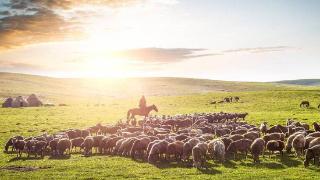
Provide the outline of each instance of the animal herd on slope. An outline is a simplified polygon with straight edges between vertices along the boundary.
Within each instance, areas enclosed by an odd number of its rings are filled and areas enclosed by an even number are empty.
[[[320,154],[320,127],[317,123],[313,123],[314,130],[310,130],[310,125],[292,120],[288,120],[286,125],[276,125],[269,127],[265,121],[259,127],[248,123],[244,121],[247,113],[202,113],[168,116],[151,116],[138,122],[139,126],[131,126],[128,124],[120,122],[114,125],[105,126],[100,124],[84,129],[71,129],[51,135],[45,134],[38,136],[25,138],[21,136],[16,136],[9,139],[5,146],[5,152],[8,152],[10,147],[12,152],[16,152],[18,158],[22,156],[22,153],[26,153],[27,157],[34,156],[43,156],[47,155],[55,157],[70,155],[72,153],[81,153],[86,156],[90,156],[94,153],[130,157],[134,159],[140,159],[152,164],[176,161],[191,164],[197,168],[205,168],[208,160],[212,159],[218,162],[222,163],[226,160],[234,159],[235,160],[239,159],[239,153],[245,154],[246,159],[248,153],[251,153],[254,163],[259,163],[262,155],[269,154],[269,158],[277,151],[282,156],[284,152],[290,154],[294,151],[295,156],[301,157],[305,155],[304,165],[308,167],[310,160],[318,161]]]

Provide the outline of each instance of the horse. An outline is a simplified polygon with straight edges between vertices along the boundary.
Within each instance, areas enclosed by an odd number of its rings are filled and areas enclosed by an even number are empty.
[[[135,116],[137,115],[144,116],[146,118],[152,110],[156,110],[154,111],[158,112],[158,108],[153,104],[154,105],[148,106],[145,108],[144,109],[136,108],[129,109],[127,113],[127,122],[128,124],[130,120],[133,119],[136,121],[136,120]]]
[[[308,108],[310,105],[309,101],[302,101],[300,105],[300,107],[304,107]]]

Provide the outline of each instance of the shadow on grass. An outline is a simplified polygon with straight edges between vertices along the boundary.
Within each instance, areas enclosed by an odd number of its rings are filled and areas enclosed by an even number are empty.
[[[33,157],[15,157],[9,160],[8,162],[22,161],[31,160],[41,160],[44,158],[40,156],[36,157],[32,156]]]
[[[62,156],[50,156],[49,159],[60,160],[70,159],[71,157],[71,155],[64,155]]]

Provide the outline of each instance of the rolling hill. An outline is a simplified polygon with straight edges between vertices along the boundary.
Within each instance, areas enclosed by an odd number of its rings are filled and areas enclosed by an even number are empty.
[[[28,95],[32,93],[36,93],[43,99],[49,102],[57,102],[72,101],[98,102],[110,98],[125,98],[139,96],[143,94],[147,96],[162,96],[179,95],[212,92],[231,92],[254,91],[273,90],[296,89],[300,89],[304,87],[299,86],[285,85],[277,83],[238,82],[210,80],[202,79],[180,78],[161,77],[153,78],[119,78],[115,79],[101,78],[95,79],[73,78],[55,78],[42,76],[11,73],[0,73],[0,98],[4,98],[9,96]]]
[[[287,80],[275,82],[281,84],[296,85],[311,86],[320,86],[320,79],[300,79],[296,80]]]

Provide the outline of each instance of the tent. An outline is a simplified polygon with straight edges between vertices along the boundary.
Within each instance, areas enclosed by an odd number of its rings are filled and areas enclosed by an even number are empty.
[[[21,96],[19,96],[15,98],[12,103],[12,107],[18,108],[19,107],[28,107],[28,102]]]
[[[27,99],[27,101],[29,105],[29,107],[36,107],[44,105],[43,104],[35,94],[31,94]]]
[[[2,105],[3,109],[4,108],[12,107],[13,98],[10,97],[6,99]]]

